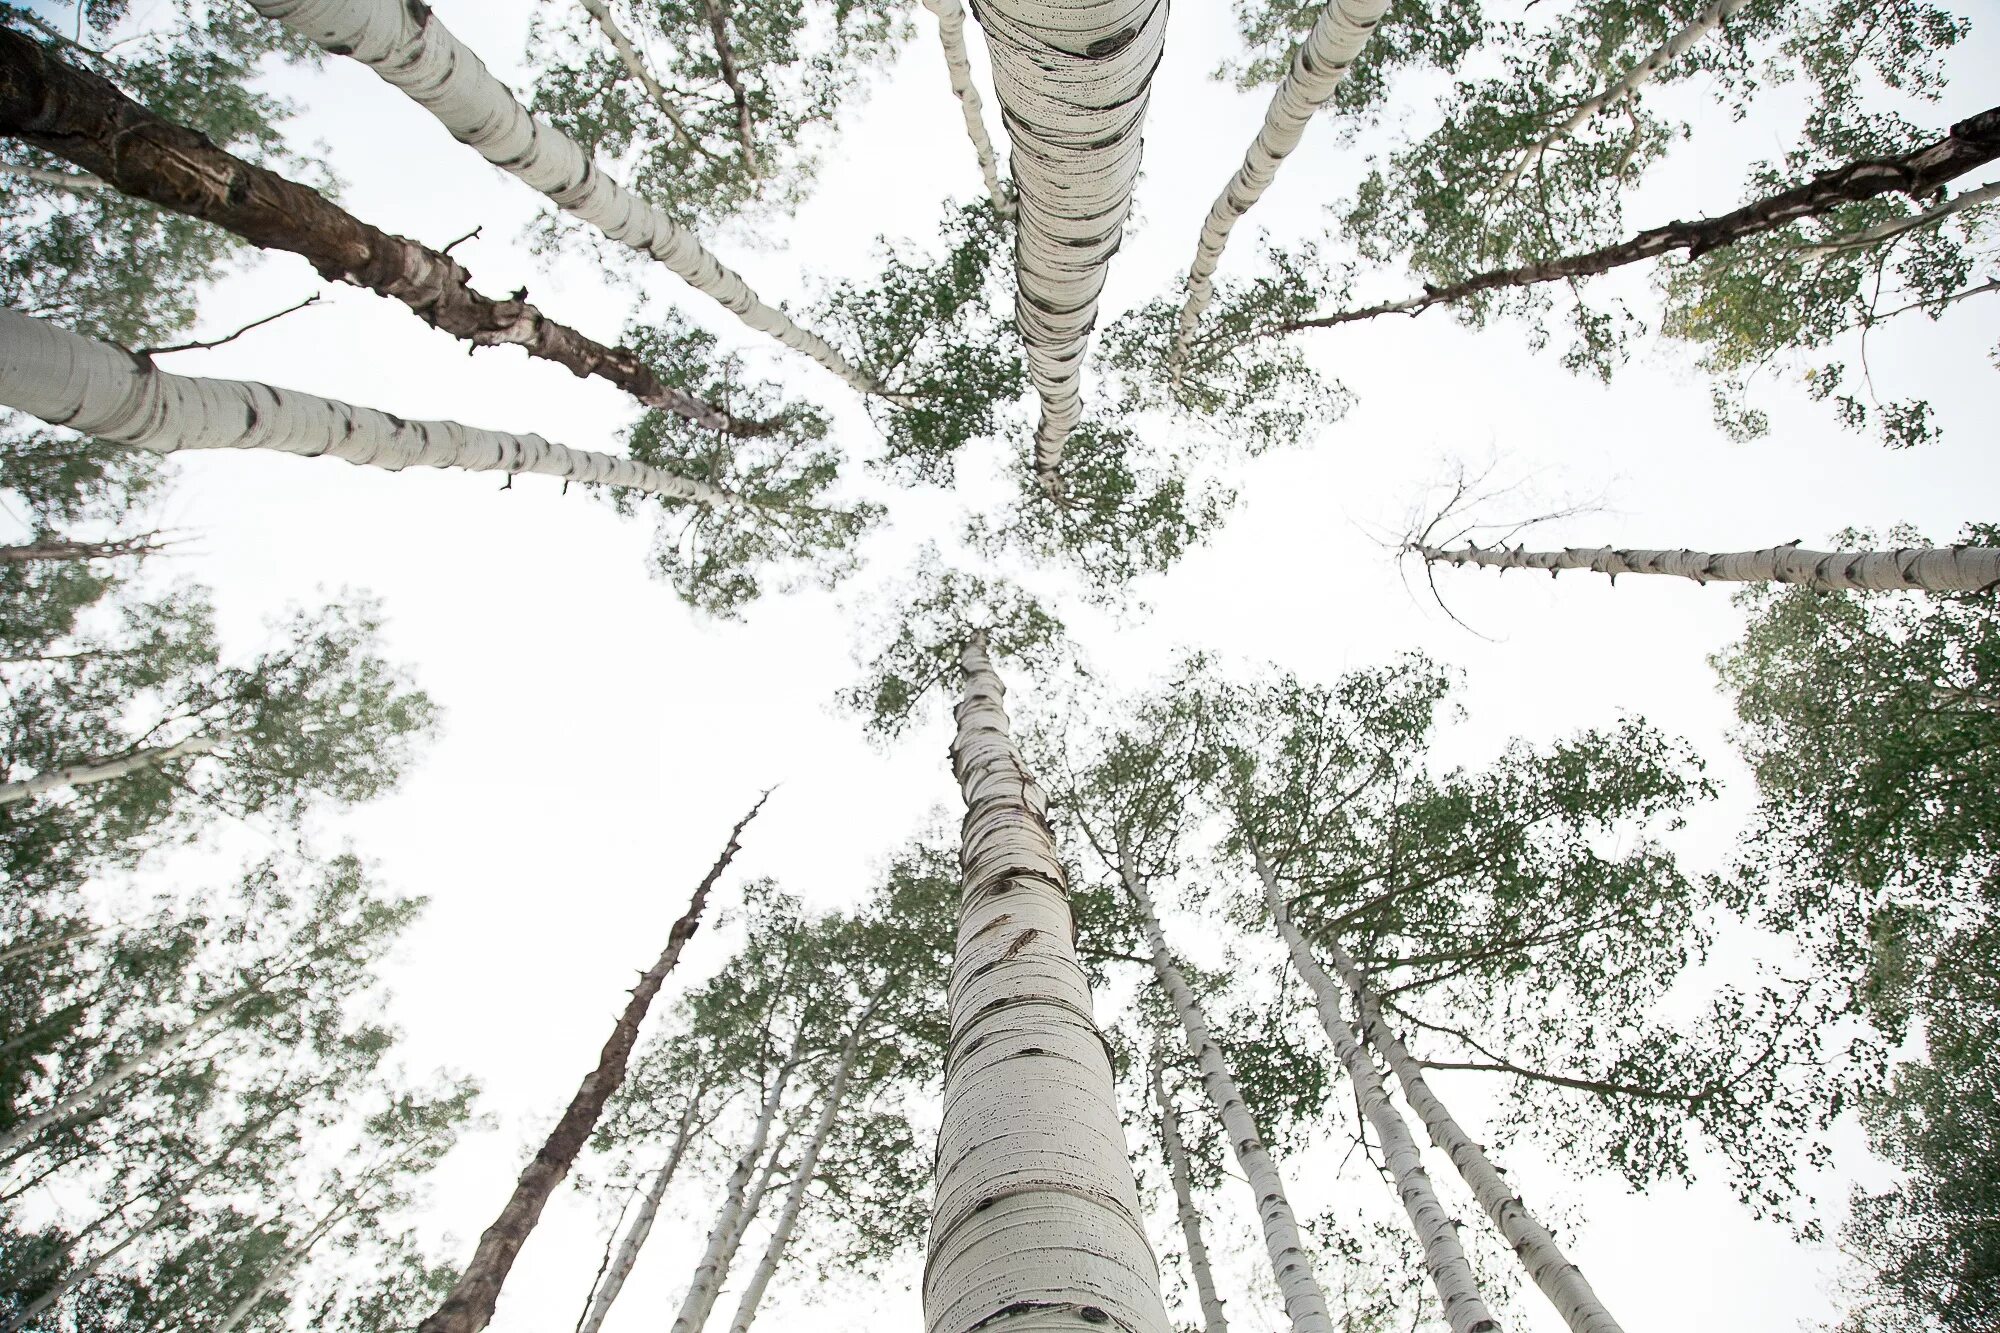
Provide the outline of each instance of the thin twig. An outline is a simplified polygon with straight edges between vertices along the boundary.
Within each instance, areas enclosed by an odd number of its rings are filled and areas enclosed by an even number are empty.
[[[257,319],[218,339],[202,341],[195,341],[155,348],[136,348],[134,354],[140,358],[147,359],[170,353],[192,350],[207,350],[225,345],[262,326],[269,324],[290,314],[318,303],[322,295],[315,293],[299,303],[269,315]]]

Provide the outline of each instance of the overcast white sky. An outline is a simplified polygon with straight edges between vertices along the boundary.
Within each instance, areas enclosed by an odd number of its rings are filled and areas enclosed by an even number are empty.
[[[956,532],[963,497],[906,495],[866,577],[848,595],[771,598],[740,624],[701,623],[645,572],[649,526],[545,480],[378,472],[289,457],[190,456],[166,517],[200,536],[183,567],[216,588],[228,631],[249,641],[266,615],[344,584],[384,598],[392,647],[446,708],[446,733],[399,793],[341,822],[394,886],[433,900],[389,975],[411,1062],[476,1074],[499,1127],[463,1147],[438,1175],[429,1222],[466,1252],[597,1051],[611,1016],[735,818],[764,785],[785,784],[745,843],[741,875],[771,874],[815,904],[844,904],[934,807],[954,801],[942,714],[883,754],[828,702],[850,675],[851,607],[921,539]],[[1942,443],[1900,454],[1846,432],[1789,385],[1768,385],[1771,437],[1745,446],[1720,436],[1684,349],[1650,343],[1610,388],[1573,379],[1509,325],[1471,334],[1438,315],[1322,334],[1311,354],[1360,396],[1356,410],[1311,447],[1258,461],[1240,476],[1243,503],[1217,541],[1144,590],[1155,612],[1115,633],[1085,632],[1091,660],[1112,679],[1137,687],[1191,646],[1322,678],[1416,647],[1465,669],[1467,721],[1449,740],[1452,758],[1488,755],[1512,734],[1543,740],[1635,710],[1696,743],[1728,790],[1688,843],[1697,859],[1719,857],[1750,799],[1706,661],[1739,627],[1724,590],[1671,581],[1446,574],[1455,609],[1495,638],[1468,635],[1408,591],[1377,543],[1446,458],[1500,456],[1553,491],[1608,494],[1612,511],[1549,533],[1550,541],[1737,548],[1905,521],[1944,537],[2000,496],[1993,369],[2000,306],[1988,300],[1894,328],[1873,351],[1884,395],[1929,394],[1947,432]],[[320,289],[327,303],[215,352],[173,357],[174,371],[267,380],[416,417],[448,417],[609,450],[633,409],[615,390],[504,350],[473,356],[390,301],[321,283],[301,261],[277,255],[223,284],[206,306],[204,330],[222,331]],[[460,253],[488,292],[524,285],[551,315],[614,340],[632,300],[579,260],[548,270],[520,240],[544,201],[453,142],[427,114],[350,61],[334,61],[282,83],[305,107],[297,136],[325,142],[352,211],[437,245],[484,225]],[[1834,1255],[1748,1218],[1719,1184],[1633,1195],[1613,1180],[1575,1180],[1518,1151],[1507,1160],[1523,1189],[1580,1205],[1575,1255],[1631,1330],[1789,1328],[1825,1316]],[[817,279],[864,272],[875,233],[924,238],[947,195],[970,197],[979,184],[927,14],[917,13],[918,38],[843,122],[817,196],[791,224],[716,245],[767,299],[805,300]],[[1205,77],[1235,41],[1223,4],[1177,5],[1149,119],[1139,225],[1112,266],[1107,316],[1162,291],[1186,265],[1201,218],[1254,132],[1265,103]],[[1713,109],[1631,213],[1640,225],[1735,205],[1742,164],[1781,152],[1795,119],[1775,105],[1737,127]],[[593,1204],[565,1194],[520,1259],[494,1327],[504,1333],[569,1326],[595,1268],[602,1236]],[[1360,154],[1317,125],[1253,219],[1282,238],[1312,234],[1360,172]],[[834,413],[851,454],[874,448],[868,421],[834,378],[756,337],[661,270],[650,288]],[[613,1331],[663,1326],[680,1297],[709,1200],[679,1191],[685,1223],[657,1233],[613,1320]],[[436,0],[441,17],[503,76],[517,75],[531,6],[524,0]],[[784,1295],[769,1315],[831,1305],[847,1327],[916,1327],[912,1262],[874,1294]],[[1941,127],[1992,100],[1992,5],[1979,5],[1953,93],[1924,119]],[[1838,1201],[1855,1173],[1880,1178],[1851,1133],[1821,1197]],[[1025,461],[1026,436],[968,467],[968,493],[993,494],[991,471]],[[1230,1310],[1246,1329],[1275,1324],[1240,1296]],[[1308,1207],[1334,1203],[1323,1179],[1299,1180]],[[1252,226],[1223,268],[1247,270]],[[1560,1327],[1532,1300],[1522,1327]],[[1643,278],[1618,288],[1651,311]]]

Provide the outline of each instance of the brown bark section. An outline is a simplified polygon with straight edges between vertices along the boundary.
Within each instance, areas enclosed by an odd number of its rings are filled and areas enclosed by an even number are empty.
[[[601,1053],[597,1066],[583,1081],[568,1108],[524,1172],[495,1222],[486,1229],[461,1277],[437,1309],[418,1326],[417,1333],[477,1333],[491,1321],[507,1273],[557,1185],[563,1180],[594,1128],[610,1095],[620,1086],[641,1025],[667,974],[674,968],[688,940],[696,933],[710,891],[740,849],[740,836],[768,798],[767,790],[733,828],[725,848],[694,892],[686,912],[673,924],[666,947],[652,968],[642,974]]]
[[[299,254],[328,279],[350,283],[401,301],[435,327],[478,346],[519,345],[532,356],[562,365],[580,377],[599,376],[648,406],[668,411],[704,427],[742,437],[769,434],[776,423],[737,420],[720,409],[668,384],[633,351],[604,345],[548,317],[522,299],[495,300],[472,289],[469,272],[446,254],[364,223],[318,192],[229,154],[195,131],[160,118],[97,74],[68,64],[42,45],[17,32],[0,28],[0,132],[75,164],[128,195],[216,225],[259,247]]]
[[[1800,219],[1825,214],[1843,205],[1897,192],[1918,199],[2000,156],[2000,107],[1994,107],[1951,126],[1944,138],[1900,157],[1857,160],[1715,218],[1671,222],[1594,251],[1484,273],[1443,287],[1426,286],[1424,296],[1274,325],[1263,336],[1350,323],[1395,313],[1415,315],[1435,305],[1450,303],[1487,291],[1597,275],[1683,249],[1691,259]]]
[[[48,538],[20,544],[0,545],[0,563],[15,563],[37,561],[63,562],[148,555],[160,549],[160,544],[149,534],[103,541],[83,541],[58,538]]]

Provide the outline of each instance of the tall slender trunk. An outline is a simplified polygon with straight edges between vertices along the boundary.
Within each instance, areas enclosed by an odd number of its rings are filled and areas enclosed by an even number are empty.
[[[1621,104],[1714,29],[1745,7],[1750,0],[1715,0],[1678,31],[1602,91],[1578,104],[1566,119],[1526,149],[1495,185],[1495,193],[1504,193],[1538,163],[1547,150],[1572,135],[1596,115]]]
[[[744,169],[753,178],[759,175],[759,166],[754,147],[753,126],[747,90],[736,67],[727,16],[719,0],[703,0],[704,11],[711,32],[719,70],[725,84],[729,88],[736,111],[737,133]]]
[[[49,186],[85,196],[93,195],[112,189],[108,182],[88,175],[41,169],[0,162],[0,175],[11,177]]]
[[[215,735],[197,735],[169,745],[140,748],[124,756],[63,767],[25,780],[0,784],[0,807],[18,803],[63,788],[72,788],[113,780],[175,760],[207,754],[216,749],[222,738]]]
[[[1383,1019],[1380,1004],[1357,961],[1335,940],[1328,940],[1324,947],[1359,1008],[1365,1038],[1383,1054],[1408,1103],[1425,1126],[1432,1144],[1445,1152],[1513,1252],[1574,1333],[1622,1333],[1621,1327],[1601,1302],[1586,1278],[1563,1252],[1555,1238],[1508,1185],[1505,1178],[1481,1146],[1459,1124],[1430,1087],[1421,1063],[1413,1057],[1399,1036]]]
[[[1228,1333],[1227,1322],[1215,1282],[1202,1229],[1201,1214],[1194,1201],[1192,1174],[1173,1101],[1165,1086],[1160,1055],[1156,1045],[1150,1054],[1149,1071],[1152,1092],[1160,1115],[1162,1145],[1176,1199],[1179,1222],[1203,1320],[1203,1333]]]
[[[1390,1101],[1378,1068],[1341,1011],[1339,987],[1313,957],[1308,943],[1292,921],[1274,870],[1253,845],[1255,867],[1264,888],[1267,907],[1288,950],[1293,966],[1311,991],[1322,1026],[1353,1083],[1365,1119],[1374,1128],[1398,1194],[1422,1248],[1425,1268],[1438,1294],[1452,1333],[1498,1333],[1500,1326],[1481,1297],[1454,1223],[1437,1197],[1407,1123]]]
[[[364,223],[317,191],[227,153],[195,130],[162,119],[97,74],[67,64],[51,51],[19,33],[0,30],[0,132],[79,165],[128,195],[209,222],[259,247],[299,254],[328,280],[347,282],[402,302],[432,325],[477,346],[517,345],[531,356],[560,364],[579,376],[599,375],[648,406],[664,409],[705,427],[740,435],[768,434],[771,424],[738,421],[721,410],[671,386],[629,349],[608,347],[550,318],[522,300],[498,300],[473,290],[467,270],[446,254]]]
[[[951,89],[960,104],[965,124],[987,192],[998,214],[1004,218],[1014,217],[1015,205],[999,174],[995,150],[983,118],[982,102],[975,83],[965,40],[965,10],[959,0],[923,0],[924,5],[936,16]]]
[[[763,1156],[774,1121],[780,1113],[785,1089],[800,1060],[796,1054],[779,1068],[768,1091],[748,1144],[739,1156],[725,1187],[724,1201],[670,1333],[698,1333],[709,1314],[744,1227],[748,1227],[746,1195]],[[778,1163],[775,1151],[763,1171],[757,1194],[760,1203],[764,1184]]]
[[[456,38],[427,6],[398,0],[250,0],[254,8],[334,54],[351,56],[430,112],[453,136],[611,239],[656,258],[751,327],[805,353],[864,394],[877,390],[873,377],[853,365],[824,340],[765,302],[739,277],[668,216],[616,183],[574,140],[528,112],[474,54]]]
[[[823,1101],[818,1119],[794,1169],[786,1197],[758,1265],[746,1283],[730,1326],[730,1333],[748,1333],[760,1303],[784,1255],[797,1224],[807,1192],[815,1177],[820,1154],[836,1123],[854,1065],[860,1054],[866,1030],[881,999],[879,993],[855,1021],[843,1045],[831,1080],[822,1093]]]
[[[1111,258],[1119,247],[1140,162],[1142,129],[1152,74],[1161,56],[1168,11],[1167,0],[1144,0],[1118,5],[1052,5],[1039,0],[973,0],[991,55],[995,88],[1014,149],[1010,159],[1017,202],[1017,320],[1042,412],[1034,443],[1034,473],[1047,495],[1060,496],[1063,444],[1082,417],[1081,370]]]
[[[100,541],[87,541],[50,537],[17,544],[0,545],[0,563],[45,562],[69,562],[148,555],[160,549],[154,534],[142,534],[137,536]],[[8,31],[0,28],[0,36]]]
[[[416,466],[548,475],[585,484],[606,484],[718,506],[742,503],[728,493],[625,458],[553,444],[538,435],[494,432],[449,421],[410,421],[381,411],[253,382],[183,377],[158,370],[126,349],[72,333],[12,309],[0,307],[0,404],[106,440],[162,453],[199,449],[267,449],[307,456],[330,456],[393,471]]]
[[[652,1228],[666,1191],[695,1135],[699,1100],[692,1097],[678,1127],[672,1147],[642,1199],[638,1210],[618,1245],[616,1253],[591,1299],[576,1333],[599,1333],[604,1320],[621,1291]]]
[[[487,1228],[465,1270],[438,1308],[418,1326],[418,1333],[476,1333],[490,1321],[506,1276],[556,1186],[564,1179],[601,1116],[606,1101],[624,1081],[628,1060],[652,1001],[699,926],[711,890],[740,849],[740,835],[768,798],[767,790],[732,829],[724,849],[694,891],[687,909],[671,928],[667,944],[654,964],[640,977],[601,1052],[597,1065],[584,1079],[564,1113],[522,1175],[496,1220]]]
[[[1295,50],[1290,67],[1273,96],[1258,133],[1233,178],[1212,205],[1201,232],[1187,280],[1188,293],[1180,314],[1171,364],[1176,378],[1187,356],[1189,343],[1212,296],[1214,275],[1235,224],[1253,208],[1272,183],[1285,158],[1297,147],[1314,113],[1332,97],[1388,8],[1389,0],[1327,0],[1305,40]]]
[[[313,1248],[355,1208],[355,1201],[347,1200],[330,1209],[300,1240],[291,1246],[260,1277],[257,1283],[227,1311],[212,1333],[233,1333],[267,1296],[308,1258]]]
[[[990,662],[983,635],[973,635],[960,653],[963,688],[951,756],[966,806],[960,852],[962,876],[955,957],[948,992],[949,1033],[924,1296],[927,1333],[993,1329],[1020,1315],[1034,1328],[1090,1330],[1106,1324],[1125,1333],[1165,1333],[1169,1327],[1119,1116],[1108,1049],[1092,1017],[1088,979],[1076,957],[1067,883],[1046,819],[1046,795],[1026,770],[1010,735],[1002,685]]]
[[[67,944],[90,938],[105,932],[109,927],[97,926],[86,929],[19,943],[0,951],[0,963],[6,963],[22,957],[54,950]]]
[[[1615,548],[1572,548],[1541,553],[1506,547],[1443,549],[1419,544],[1410,549],[1427,562],[1495,568],[1547,570],[1554,576],[1566,569],[1585,569],[1608,575],[1669,575],[1698,582],[1777,582],[1831,590],[1923,590],[1948,593],[1987,592],[2000,586],[2000,548],[1971,546],[1865,551],[1821,552],[1792,545],[1731,553]]]
[[[1138,911],[1156,978],[1176,1012],[1190,1052],[1196,1060],[1206,1092],[1221,1121],[1234,1158],[1245,1175],[1260,1220],[1269,1262],[1294,1333],[1332,1333],[1333,1323],[1326,1297],[1315,1277],[1284,1183],[1221,1051],[1213,1039],[1204,1013],[1179,967],[1173,962],[1150,891],[1120,846],[1117,853],[1119,874]]]
[[[617,22],[605,0],[579,0],[582,6],[604,34],[627,73],[640,83],[649,98],[662,113],[684,141],[699,147],[699,141],[686,125],[678,105],[646,64],[640,53]]]

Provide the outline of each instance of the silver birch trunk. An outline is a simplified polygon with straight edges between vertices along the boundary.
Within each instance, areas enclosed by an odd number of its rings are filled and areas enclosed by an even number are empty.
[[[329,456],[393,471],[415,466],[547,475],[584,484],[614,485],[716,506],[742,503],[728,493],[621,457],[563,447],[537,435],[494,432],[449,421],[411,421],[369,408],[252,382],[185,377],[160,371],[123,348],[74,334],[12,309],[0,308],[0,403],[59,426],[161,454],[200,449],[266,449],[307,456]]]
[[[165,746],[142,748],[116,759],[69,766],[20,781],[0,784],[0,807],[22,802],[53,791],[112,780],[177,759],[211,753],[220,743],[220,738],[212,735],[199,735]]]
[[[965,10],[959,0],[923,0],[924,5],[938,18],[940,40],[952,91],[960,103],[964,121],[986,189],[998,214],[1004,218],[1014,217],[1014,203],[999,175],[996,154],[983,117],[982,102],[976,86],[964,36]]]
[[[100,926],[51,937],[20,943],[0,951],[0,965],[22,957],[54,950],[70,943],[94,937],[107,931],[108,926]]]
[[[1195,994],[1171,956],[1153,900],[1143,878],[1135,872],[1119,848],[1119,874],[1138,911],[1156,977],[1174,1009],[1201,1074],[1204,1088],[1223,1126],[1232,1154],[1251,1189],[1274,1277],[1294,1333],[1332,1333],[1334,1325],[1325,1295],[1316,1279],[1282,1177],[1261,1138],[1261,1133],[1212,1034]]]
[[[250,1291],[228,1310],[212,1333],[233,1333],[275,1287],[299,1267],[310,1254],[311,1250],[354,1208],[352,1202],[346,1202],[332,1209],[298,1242],[289,1248],[260,1278]]]
[[[694,235],[612,179],[573,139],[531,114],[427,6],[398,0],[249,0],[255,9],[332,53],[353,57],[432,114],[455,138],[613,240],[655,258],[752,327],[808,355],[864,394],[876,391],[874,379],[848,361],[826,341],[761,300],[739,275],[722,264]]]
[[[0,176],[7,176],[53,187],[74,193],[89,195],[112,189],[108,182],[90,174],[49,170],[0,162]]]
[[[1072,1330],[1076,1333],[1166,1333],[1169,1328],[1115,1097],[1109,1053],[1093,1018],[1088,979],[1077,959],[1066,879],[1046,821],[1046,795],[1026,770],[1010,734],[1002,684],[991,666],[983,636],[974,635],[960,653],[963,687],[951,756],[966,806],[960,854],[962,876],[955,956],[948,992],[949,1035],[924,1292],[927,1333]]]
[[[1297,148],[1312,117],[1334,94],[1388,8],[1389,0],[1331,0],[1321,9],[1307,37],[1294,52],[1291,65],[1272,98],[1259,131],[1234,177],[1211,207],[1198,240],[1196,255],[1187,278],[1188,293],[1182,308],[1171,363],[1176,378],[1213,292],[1213,278],[1234,226],[1263,197],[1286,157]]]
[[[692,1101],[678,1128],[673,1145],[642,1199],[638,1212],[623,1237],[598,1289],[594,1294],[576,1333],[598,1333],[611,1307],[620,1293],[653,1226],[668,1186],[694,1137],[696,1104]]]
[[[1121,0],[1117,3],[1051,4],[1044,0],[973,0],[991,55],[995,88],[1014,149],[1010,158],[1016,202],[1017,321],[1042,411],[1034,443],[1034,474],[1048,496],[1059,496],[1063,444],[1082,417],[1081,371],[1111,257],[1119,248],[1140,163],[1142,129],[1151,78],[1163,48],[1168,9],[1167,0]]]
[[[2000,181],[1964,191],[1917,214],[1892,220],[1862,231],[1800,246],[1806,253],[1815,256],[1869,247],[1940,221],[1959,212],[2000,200]]]
[[[1312,993],[1321,1024],[1352,1081],[1364,1117],[1375,1130],[1389,1172],[1423,1251],[1425,1270],[1439,1296],[1452,1333],[1498,1333],[1500,1326],[1482,1299],[1454,1223],[1436,1194],[1406,1121],[1389,1100],[1381,1074],[1341,1010],[1339,987],[1316,961],[1305,938],[1292,921],[1274,871],[1259,852],[1253,851],[1257,872],[1263,884],[1267,905],[1297,972]]]
[[[1329,940],[1324,947],[1358,1006],[1366,1039],[1384,1056],[1410,1107],[1424,1124],[1431,1142],[1447,1155],[1524,1268],[1575,1333],[1623,1333],[1576,1265],[1566,1256],[1552,1234],[1513,1191],[1496,1164],[1455,1119],[1429,1085],[1421,1064],[1384,1020],[1379,1003],[1357,961],[1337,941]]]
[[[627,73],[640,83],[655,106],[665,115],[682,139],[693,141],[694,137],[688,129],[675,102],[647,65],[640,53],[616,21],[608,5],[602,0],[579,0],[582,6],[604,34]]]
[[[1917,589],[1944,593],[1987,592],[2000,585],[2000,548],[1974,546],[1826,552],[1790,545],[1732,553],[1602,547],[1540,552],[1503,548],[1443,549],[1421,545],[1410,548],[1427,562],[1495,568],[1547,570],[1554,576],[1566,569],[1585,569],[1608,575],[1668,575],[1698,582],[1776,582],[1829,590],[1891,591]]]
[[[1166,1089],[1158,1049],[1153,1050],[1150,1065],[1151,1089],[1160,1114],[1162,1145],[1176,1199],[1178,1220],[1203,1319],[1203,1333],[1228,1333],[1228,1324],[1216,1285],[1203,1233],[1201,1215],[1194,1199],[1191,1168],[1171,1096]]]
[[[670,1333],[698,1333],[713,1305],[722,1280],[748,1219],[743,1216],[753,1175],[757,1174],[773,1124],[780,1112],[784,1091],[797,1062],[795,1058],[780,1068],[767,1095],[749,1142],[740,1155],[726,1184],[723,1205],[708,1238],[707,1247],[694,1272],[688,1292]],[[775,1153],[762,1174],[766,1182],[776,1163]]]

